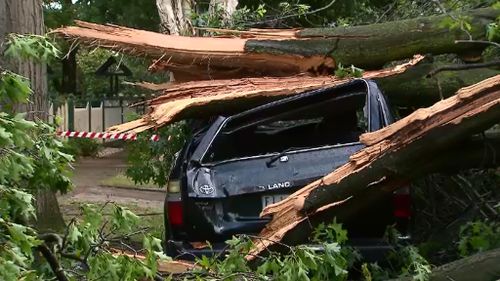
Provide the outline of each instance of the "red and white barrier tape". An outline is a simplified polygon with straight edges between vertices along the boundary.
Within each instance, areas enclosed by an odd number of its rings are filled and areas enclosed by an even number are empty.
[[[79,138],[100,139],[126,140],[134,140],[138,139],[136,134],[126,133],[121,133],[89,132],[85,132],[65,131],[64,131],[57,132],[57,135],[63,137]],[[159,141],[159,135],[154,134],[151,138],[151,141]]]

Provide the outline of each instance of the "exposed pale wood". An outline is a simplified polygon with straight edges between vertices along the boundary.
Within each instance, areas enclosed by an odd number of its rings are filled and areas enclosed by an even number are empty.
[[[234,30],[218,28],[208,28],[196,27],[195,29],[204,31],[213,32],[221,34],[213,37],[222,36],[226,36],[246,38],[252,38],[273,39],[277,39],[281,38],[286,39],[298,39],[296,34],[299,29],[251,29],[246,31],[244,30]]]
[[[500,74],[461,90],[454,96],[437,103],[431,107],[420,110],[379,131],[361,136],[361,138],[368,146],[351,156],[348,162],[331,173],[299,190],[283,201],[265,208],[261,216],[271,215],[273,219],[260,234],[265,239],[257,241],[257,245],[253,254],[257,253],[292,233],[303,223],[319,212],[329,212],[332,216],[339,209],[367,193],[376,196],[382,192],[387,192],[401,186],[401,180],[407,181],[426,173],[431,165],[422,163],[423,160],[436,161],[445,154],[446,148],[467,137],[500,122]]]
[[[170,70],[170,65],[175,72],[175,66],[199,66],[195,70],[201,69],[207,73],[220,71],[237,70],[234,77],[242,77],[239,72],[246,76],[260,76],[265,75],[284,76],[307,72],[321,72],[321,69],[330,69],[334,67],[334,61],[331,57],[321,54],[280,54],[261,52],[248,52],[245,48],[248,39],[230,38],[191,37],[169,35],[117,26],[103,25],[77,21],[77,26],[67,27],[58,29],[54,32],[70,39],[75,39],[88,45],[101,47],[120,51],[134,55],[143,55],[157,59],[161,59],[163,63],[156,63],[154,68],[160,68]]]
[[[486,68],[466,70],[450,71],[443,71],[430,78],[426,76],[434,69],[439,68],[442,64],[434,62],[421,62],[403,73],[382,78],[377,78],[377,83],[389,100],[391,105],[395,107],[405,107],[416,108],[429,106],[442,99],[454,95],[459,89],[476,83],[493,76],[500,74],[500,70]],[[165,90],[171,87],[176,89],[178,84],[166,83],[158,84],[144,83],[132,83],[132,84],[149,90],[158,91]],[[192,71],[185,72],[190,78],[197,77],[201,80],[217,79],[220,72],[215,73],[212,77],[205,76],[203,71],[197,72],[201,75],[191,75]],[[230,75],[223,74],[223,78]],[[177,75],[181,72],[176,70]],[[228,82],[233,80],[224,80]]]
[[[199,117],[204,117],[219,114],[226,114],[256,105],[273,99],[323,87],[336,85],[344,83],[351,79],[341,79],[329,76],[314,77],[306,76],[293,76],[284,78],[272,77],[253,78],[226,80],[219,80],[197,81],[175,84],[165,90],[162,95],[149,101],[150,111],[141,119],[132,124],[128,123],[111,127],[108,131],[115,132],[124,132],[129,131],[140,132],[153,127],[160,127],[181,119]],[[364,73],[364,78],[373,79],[399,74],[418,63],[424,57],[417,55],[410,62],[390,68],[377,71],[368,71]]]

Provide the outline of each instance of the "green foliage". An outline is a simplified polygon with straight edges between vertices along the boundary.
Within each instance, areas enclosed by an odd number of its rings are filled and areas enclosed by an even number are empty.
[[[96,140],[83,138],[69,138],[64,144],[63,151],[68,154],[72,155],[76,157],[78,156],[91,157],[96,157],[102,148],[102,144]]]
[[[402,244],[397,237],[401,236],[394,226],[388,226],[385,233],[385,239],[393,248],[387,257],[387,261],[390,266],[383,268],[376,263],[363,264],[362,269],[362,273],[365,280],[386,280],[391,278],[404,277],[412,277],[413,280],[424,281],[429,280],[431,272],[432,272],[430,263],[421,255],[416,247],[410,245]]]
[[[353,77],[358,78],[362,77],[363,75],[364,70],[356,67],[352,65],[348,67],[343,66],[341,63],[339,63],[334,73],[336,77],[341,78]]]
[[[457,15],[451,15],[447,17],[440,22],[440,27],[449,29],[451,31],[461,31],[465,33],[465,34],[469,34],[472,29],[471,21],[472,19],[471,17],[459,14],[455,14]]]
[[[95,49],[91,50],[85,49],[80,49],[77,56],[78,74],[79,72],[78,91],[82,93],[77,97],[79,101],[86,103],[88,101],[99,101],[106,97],[110,96],[109,92],[110,88],[108,77],[96,76],[94,73],[108,58],[112,56],[116,59],[117,63],[111,66],[110,70],[113,71],[121,65],[119,64],[124,64],[132,71],[132,76],[125,79],[129,81],[148,81],[152,83],[162,83],[166,81],[166,74],[162,73],[152,74],[147,70],[151,62],[145,58],[137,58],[119,54],[115,52],[102,49]],[[144,90],[137,87],[124,87],[119,88],[118,96],[123,97],[127,100],[137,101],[141,101],[150,96],[150,91]]]
[[[110,23],[151,30],[157,30],[160,22],[156,6],[154,1],[122,0],[109,0],[105,1],[95,0],[78,0],[74,1],[58,0],[44,0],[44,13],[46,25],[50,28],[54,28],[70,24],[76,19],[100,23]]]
[[[336,218],[332,223],[328,224],[321,223],[313,232],[312,242],[316,242],[329,241],[334,241],[341,244],[345,243],[348,239],[347,230],[343,229],[341,224],[336,223]]]
[[[500,42],[500,27],[499,22],[500,24],[500,18],[496,18],[495,22],[488,24],[487,29],[486,35],[488,40],[494,42]],[[500,9],[500,1],[497,1],[491,6],[495,9]]]
[[[266,5],[261,3],[250,8],[245,5],[241,5],[230,17],[227,16],[222,6],[218,5],[203,12],[192,14],[192,21],[194,26],[201,27],[240,29],[244,29],[250,26],[265,22],[269,20],[269,10]],[[284,2],[280,2],[278,6],[272,8],[273,13],[271,17],[276,19],[293,17],[292,18],[304,16],[309,10],[310,6],[306,4]]]
[[[60,52],[56,46],[45,36],[29,34],[30,35],[11,34],[8,39],[7,48],[4,54],[6,57],[25,60],[31,59],[40,62],[47,62],[60,57]]]
[[[224,8],[220,5],[216,5],[208,10],[203,12],[193,12],[191,15],[191,19],[193,26],[200,27],[223,28],[239,29],[243,29],[246,22],[262,20],[265,15],[267,11],[264,4],[260,4],[255,10],[251,10],[246,7],[238,8],[231,17],[226,16]]]
[[[203,257],[196,262],[203,268],[200,272],[195,272],[193,278],[188,280],[201,280],[208,277],[225,280],[238,280],[247,278],[254,280],[276,280],[280,281],[291,280],[346,280],[349,267],[353,266],[353,251],[344,245],[347,239],[347,233],[341,225],[334,222],[327,225],[322,225],[316,229],[313,235],[314,242],[324,249],[320,251],[315,247],[304,245],[294,246],[280,245],[288,250],[288,254],[280,254],[272,251],[265,258],[257,256],[257,259],[262,261],[254,272],[244,258],[253,246],[252,238],[258,241],[259,237],[241,236],[227,241],[228,250],[223,259]]]
[[[424,281],[429,280],[431,272],[431,267],[427,260],[420,255],[417,248],[412,246],[408,246],[401,249],[399,255],[403,264],[400,276],[412,276],[413,280]]]
[[[68,178],[68,164],[72,161],[72,157],[60,151],[62,144],[55,136],[54,128],[39,121],[34,122],[25,120],[23,114],[16,114],[13,109],[16,104],[28,102],[31,91],[28,83],[24,78],[7,71],[1,71],[0,76],[0,101],[2,101],[2,110],[0,114],[0,207],[2,211],[0,215],[0,266],[0,280],[16,280],[20,279],[33,280],[36,275],[31,266],[33,261],[33,249],[41,243],[36,237],[36,231],[28,226],[27,222],[34,220],[33,194],[42,189],[48,189],[65,192],[72,186]],[[26,59],[44,60],[57,53],[50,45],[36,43],[48,41],[40,37],[32,36],[11,36],[12,40],[8,45],[6,52],[13,59],[18,58],[13,56],[19,56]]]
[[[125,174],[132,179],[137,184],[144,184],[153,183],[161,187],[165,185],[176,154],[182,147],[188,135],[188,130],[185,122],[179,122],[159,129],[154,132],[145,132],[138,135],[137,141],[133,142],[127,143],[127,149],[129,150],[128,159],[130,165]],[[150,139],[153,134],[157,134],[161,137],[158,142],[152,142]]]
[[[26,103],[31,93],[31,90],[28,81],[23,77],[11,72],[5,71],[0,74],[0,103],[5,106],[4,111],[12,112],[13,105],[20,103]]]
[[[26,121],[23,114],[15,114],[14,105],[28,102],[31,91],[27,80],[8,71],[1,71],[0,76],[0,100],[2,104],[0,115],[0,209],[0,280],[29,280],[52,279],[56,276],[44,258],[39,258],[35,264],[35,255],[42,246],[50,252],[44,251],[44,256],[50,255],[61,263],[64,273],[72,280],[81,280],[83,276],[88,280],[125,280],[152,279],[157,277],[157,261],[165,259],[161,247],[160,240],[148,235],[144,235],[142,253],[145,257],[143,261],[124,255],[117,255],[109,249],[110,245],[121,245],[134,234],[145,233],[148,229],[136,229],[140,219],[128,209],[117,205],[112,204],[112,214],[110,218],[103,218],[102,209],[89,205],[83,207],[81,218],[71,220],[63,237],[55,233],[40,233],[29,225],[36,219],[32,195],[43,189],[65,192],[72,186],[68,176],[68,166],[73,159],[71,155],[64,153],[63,143],[57,138],[53,127],[39,121]],[[8,44],[7,54],[13,59],[32,59],[41,62],[58,54],[53,45],[40,44],[36,42],[48,42],[43,37],[29,36],[12,36],[12,42]],[[79,149],[89,151],[95,150],[95,145],[79,141]]]
[[[496,222],[492,222],[474,221],[475,222],[470,222],[465,225],[461,227],[459,235],[460,239],[458,243],[458,249],[461,256],[468,256],[475,253],[497,248],[500,247],[500,223]]]
[[[34,209],[32,205],[32,195],[20,190],[0,185],[0,208],[2,211],[0,214],[0,249],[0,280],[16,280],[21,277],[25,277],[29,280],[33,274],[29,266],[33,259],[33,255],[32,248],[40,243],[35,237],[34,230],[22,224],[14,221],[21,221],[34,216]]]
[[[58,258],[62,260],[65,268],[77,268],[68,272],[69,277],[85,276],[89,280],[99,279],[110,280],[137,280],[143,278],[154,278],[157,274],[157,262],[168,259],[163,253],[160,240],[147,234],[147,229],[138,229],[139,217],[128,209],[112,203],[100,207],[89,204],[82,206],[82,215],[80,219],[73,219],[68,226]],[[126,245],[123,241],[127,240],[130,234],[140,232],[143,236],[143,252],[145,259],[141,261],[128,256],[116,255],[108,248],[112,245]],[[103,209],[111,204],[111,215],[108,219],[102,216]],[[75,261],[86,266],[75,267]]]
[[[414,280],[422,281],[426,281],[430,279],[430,275],[432,271],[431,266],[427,260],[419,254],[418,249],[413,246],[409,246],[397,245],[395,249],[389,254],[388,261],[391,266],[383,268],[376,263],[366,263],[362,265],[362,273],[364,280],[386,280],[399,277],[410,277]]]

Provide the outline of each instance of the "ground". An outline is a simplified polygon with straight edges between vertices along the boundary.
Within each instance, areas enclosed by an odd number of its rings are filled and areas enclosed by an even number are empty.
[[[110,148],[104,150],[100,157],[96,158],[79,158],[74,165],[74,169],[72,179],[74,186],[72,191],[64,195],[59,196],[58,200],[64,217],[67,220],[80,214],[79,206],[86,203],[103,204],[107,202],[115,202],[130,209],[142,217],[142,223],[152,225],[154,233],[161,234],[163,230],[163,204],[165,196],[165,189],[153,189],[150,185],[142,186],[135,186],[131,183],[123,180],[123,175],[126,168],[126,152],[122,149],[114,149]],[[116,182],[115,178],[121,178],[119,182],[126,186],[115,187],[102,184]]]

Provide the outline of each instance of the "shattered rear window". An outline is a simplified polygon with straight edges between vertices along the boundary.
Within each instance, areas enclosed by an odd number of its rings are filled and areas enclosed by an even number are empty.
[[[278,111],[274,115],[257,118],[238,123],[238,119],[229,121],[217,134],[202,162],[216,162],[233,159],[277,153],[287,150],[291,151],[295,150],[358,142],[361,134],[367,131],[367,125],[366,92],[359,92],[313,104],[306,104],[290,109]]]

